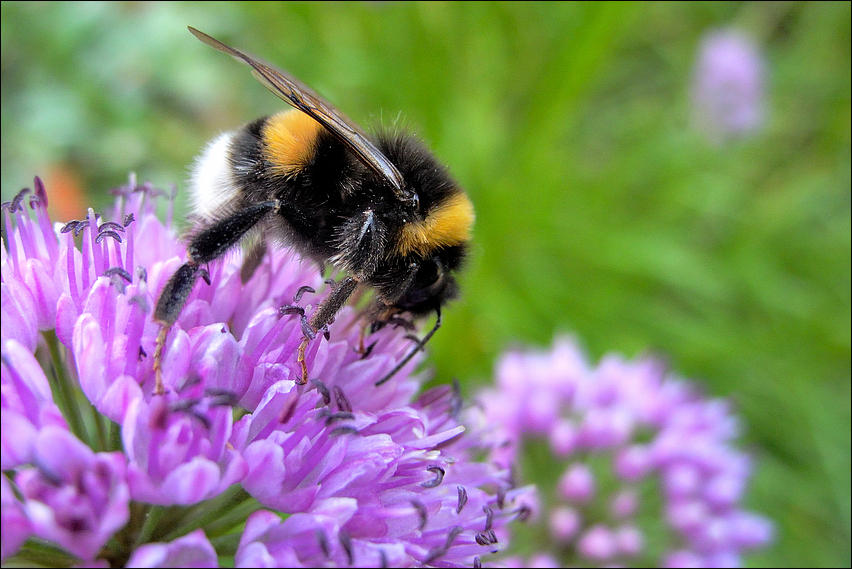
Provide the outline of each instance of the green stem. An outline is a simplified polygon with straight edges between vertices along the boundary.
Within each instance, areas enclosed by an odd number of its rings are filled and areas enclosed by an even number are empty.
[[[136,539],[134,549],[140,545],[149,542],[153,534],[155,529],[162,518],[167,508],[163,506],[151,506],[145,517],[145,520],[141,529]]]
[[[158,541],[170,541],[201,527],[207,528],[214,524],[219,526],[219,520],[224,517],[231,518],[235,512],[243,513],[244,508],[238,507],[248,500],[252,501],[252,508],[259,508],[249,494],[238,485],[234,485],[218,497],[201,504],[194,509],[190,514],[184,517],[184,523],[180,524],[171,531],[162,536],[158,536]]]
[[[89,404],[93,415],[93,419],[96,429],[97,439],[102,452],[106,452],[109,450],[108,446],[109,442],[107,432],[108,428],[107,425],[108,419],[97,410],[93,405]]]
[[[209,539],[219,557],[231,557],[235,555],[242,535],[241,533],[234,533],[212,538]]]
[[[60,352],[58,341],[54,332],[48,332],[43,335],[48,346],[53,364],[53,373],[47,374],[54,399],[67,421],[72,432],[85,443],[94,448],[85,428],[75,394],[75,389],[68,376]]]
[[[109,450],[114,452],[115,451],[123,451],[123,443],[121,437],[121,433],[120,426],[116,423],[110,421],[110,429]]]
[[[165,508],[164,512],[160,516],[159,522],[148,539],[149,542],[160,542],[164,541],[162,537],[172,529],[180,527],[183,523],[191,509],[183,506],[170,506]]]
[[[3,567],[15,565],[14,560],[20,560],[22,566],[61,567],[70,567],[81,562],[78,558],[48,543],[42,541],[36,538],[30,538],[19,550],[15,556],[9,559],[4,560]]]
[[[249,515],[263,508],[256,500],[252,499],[240,504],[229,510],[214,521],[204,526],[206,535],[210,538],[223,535],[228,533],[235,527],[245,522]]]

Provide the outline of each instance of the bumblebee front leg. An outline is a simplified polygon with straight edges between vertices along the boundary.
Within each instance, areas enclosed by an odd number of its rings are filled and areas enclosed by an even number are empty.
[[[279,201],[269,201],[253,205],[239,210],[213,223],[192,237],[188,250],[189,261],[181,266],[169,280],[160,295],[152,318],[163,326],[158,335],[153,365],[156,379],[154,394],[159,395],[166,393],[162,378],[162,361],[166,340],[171,327],[178,319],[198,277],[203,274],[207,280],[206,271],[200,266],[220,257],[238,242],[268,214],[279,208]]]
[[[309,331],[315,333],[332,322],[335,316],[347,301],[360,282],[353,277],[346,277],[335,286],[329,296],[321,302],[309,321],[308,325],[310,330],[306,330],[298,351],[298,361],[300,365],[302,374],[297,383],[302,385],[308,382],[308,372],[305,360],[305,352],[308,344],[313,337],[308,334]]]

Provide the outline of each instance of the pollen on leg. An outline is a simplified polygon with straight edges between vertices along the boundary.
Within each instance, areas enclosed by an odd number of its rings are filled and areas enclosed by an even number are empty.
[[[156,343],[156,348],[154,358],[153,368],[155,373],[155,382],[154,395],[164,395],[166,392],[162,377],[162,364],[164,348],[171,325],[169,324],[162,327],[158,335]]]
[[[298,350],[297,360],[300,365],[301,371],[301,377],[296,379],[296,383],[299,385],[303,385],[307,383],[308,375],[307,365],[305,359],[305,354],[307,346],[310,340],[309,337],[304,336]]]

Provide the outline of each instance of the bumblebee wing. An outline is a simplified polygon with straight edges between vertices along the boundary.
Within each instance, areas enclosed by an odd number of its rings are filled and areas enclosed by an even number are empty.
[[[192,27],[188,27],[189,31],[202,42],[222,52],[230,55],[246,63],[253,68],[253,75],[270,90],[286,102],[313,118],[333,134],[369,168],[385,179],[395,191],[401,200],[410,201],[417,198],[405,188],[402,176],[397,169],[378,148],[370,142],[365,133],[354,123],[290,74],[265,64],[251,56],[228,46]]]

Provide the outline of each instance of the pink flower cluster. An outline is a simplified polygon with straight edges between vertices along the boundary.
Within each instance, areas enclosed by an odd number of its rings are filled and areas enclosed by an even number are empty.
[[[549,447],[551,464],[536,464],[543,471],[561,467],[546,517],[554,548],[530,560],[531,566],[610,566],[741,567],[743,553],[765,545],[772,540],[773,526],[767,519],[740,508],[751,471],[750,459],[734,446],[740,428],[726,401],[706,399],[692,384],[669,375],[661,364],[651,358],[629,362],[611,355],[592,368],[572,340],[558,339],[550,352],[510,352],[498,363],[496,387],[480,396],[488,421],[501,427],[493,433],[494,461],[508,467],[539,441]],[[506,566],[522,565],[524,561],[511,557]]]
[[[154,396],[153,356],[159,327],[150,314],[165,281],[186,260],[184,247],[154,213],[163,193],[134,181],[117,191],[115,211],[102,218],[90,209],[84,219],[54,226],[46,214],[47,193],[37,178],[34,195],[24,193],[3,205],[7,238],[2,256],[2,559],[51,564],[60,549],[71,563],[106,566],[217,566],[220,557],[232,558],[237,566],[355,566],[472,565],[506,546],[506,522],[526,513],[530,489],[514,489],[508,467],[475,460],[491,451],[477,408],[463,409],[456,388],[439,387],[420,394],[415,359],[386,384],[374,385],[412,347],[405,330],[389,326],[365,338],[373,349],[361,350],[362,326],[354,309],[345,308],[330,329],[330,339],[319,337],[308,346],[307,363],[313,381],[302,387],[293,382],[300,372],[295,353],[303,336],[300,311],[280,309],[298,303],[308,315],[326,293],[318,268],[286,250],[271,250],[248,281],[241,282],[239,253],[209,266],[209,285],[200,280],[166,342],[163,366],[167,395]]]

